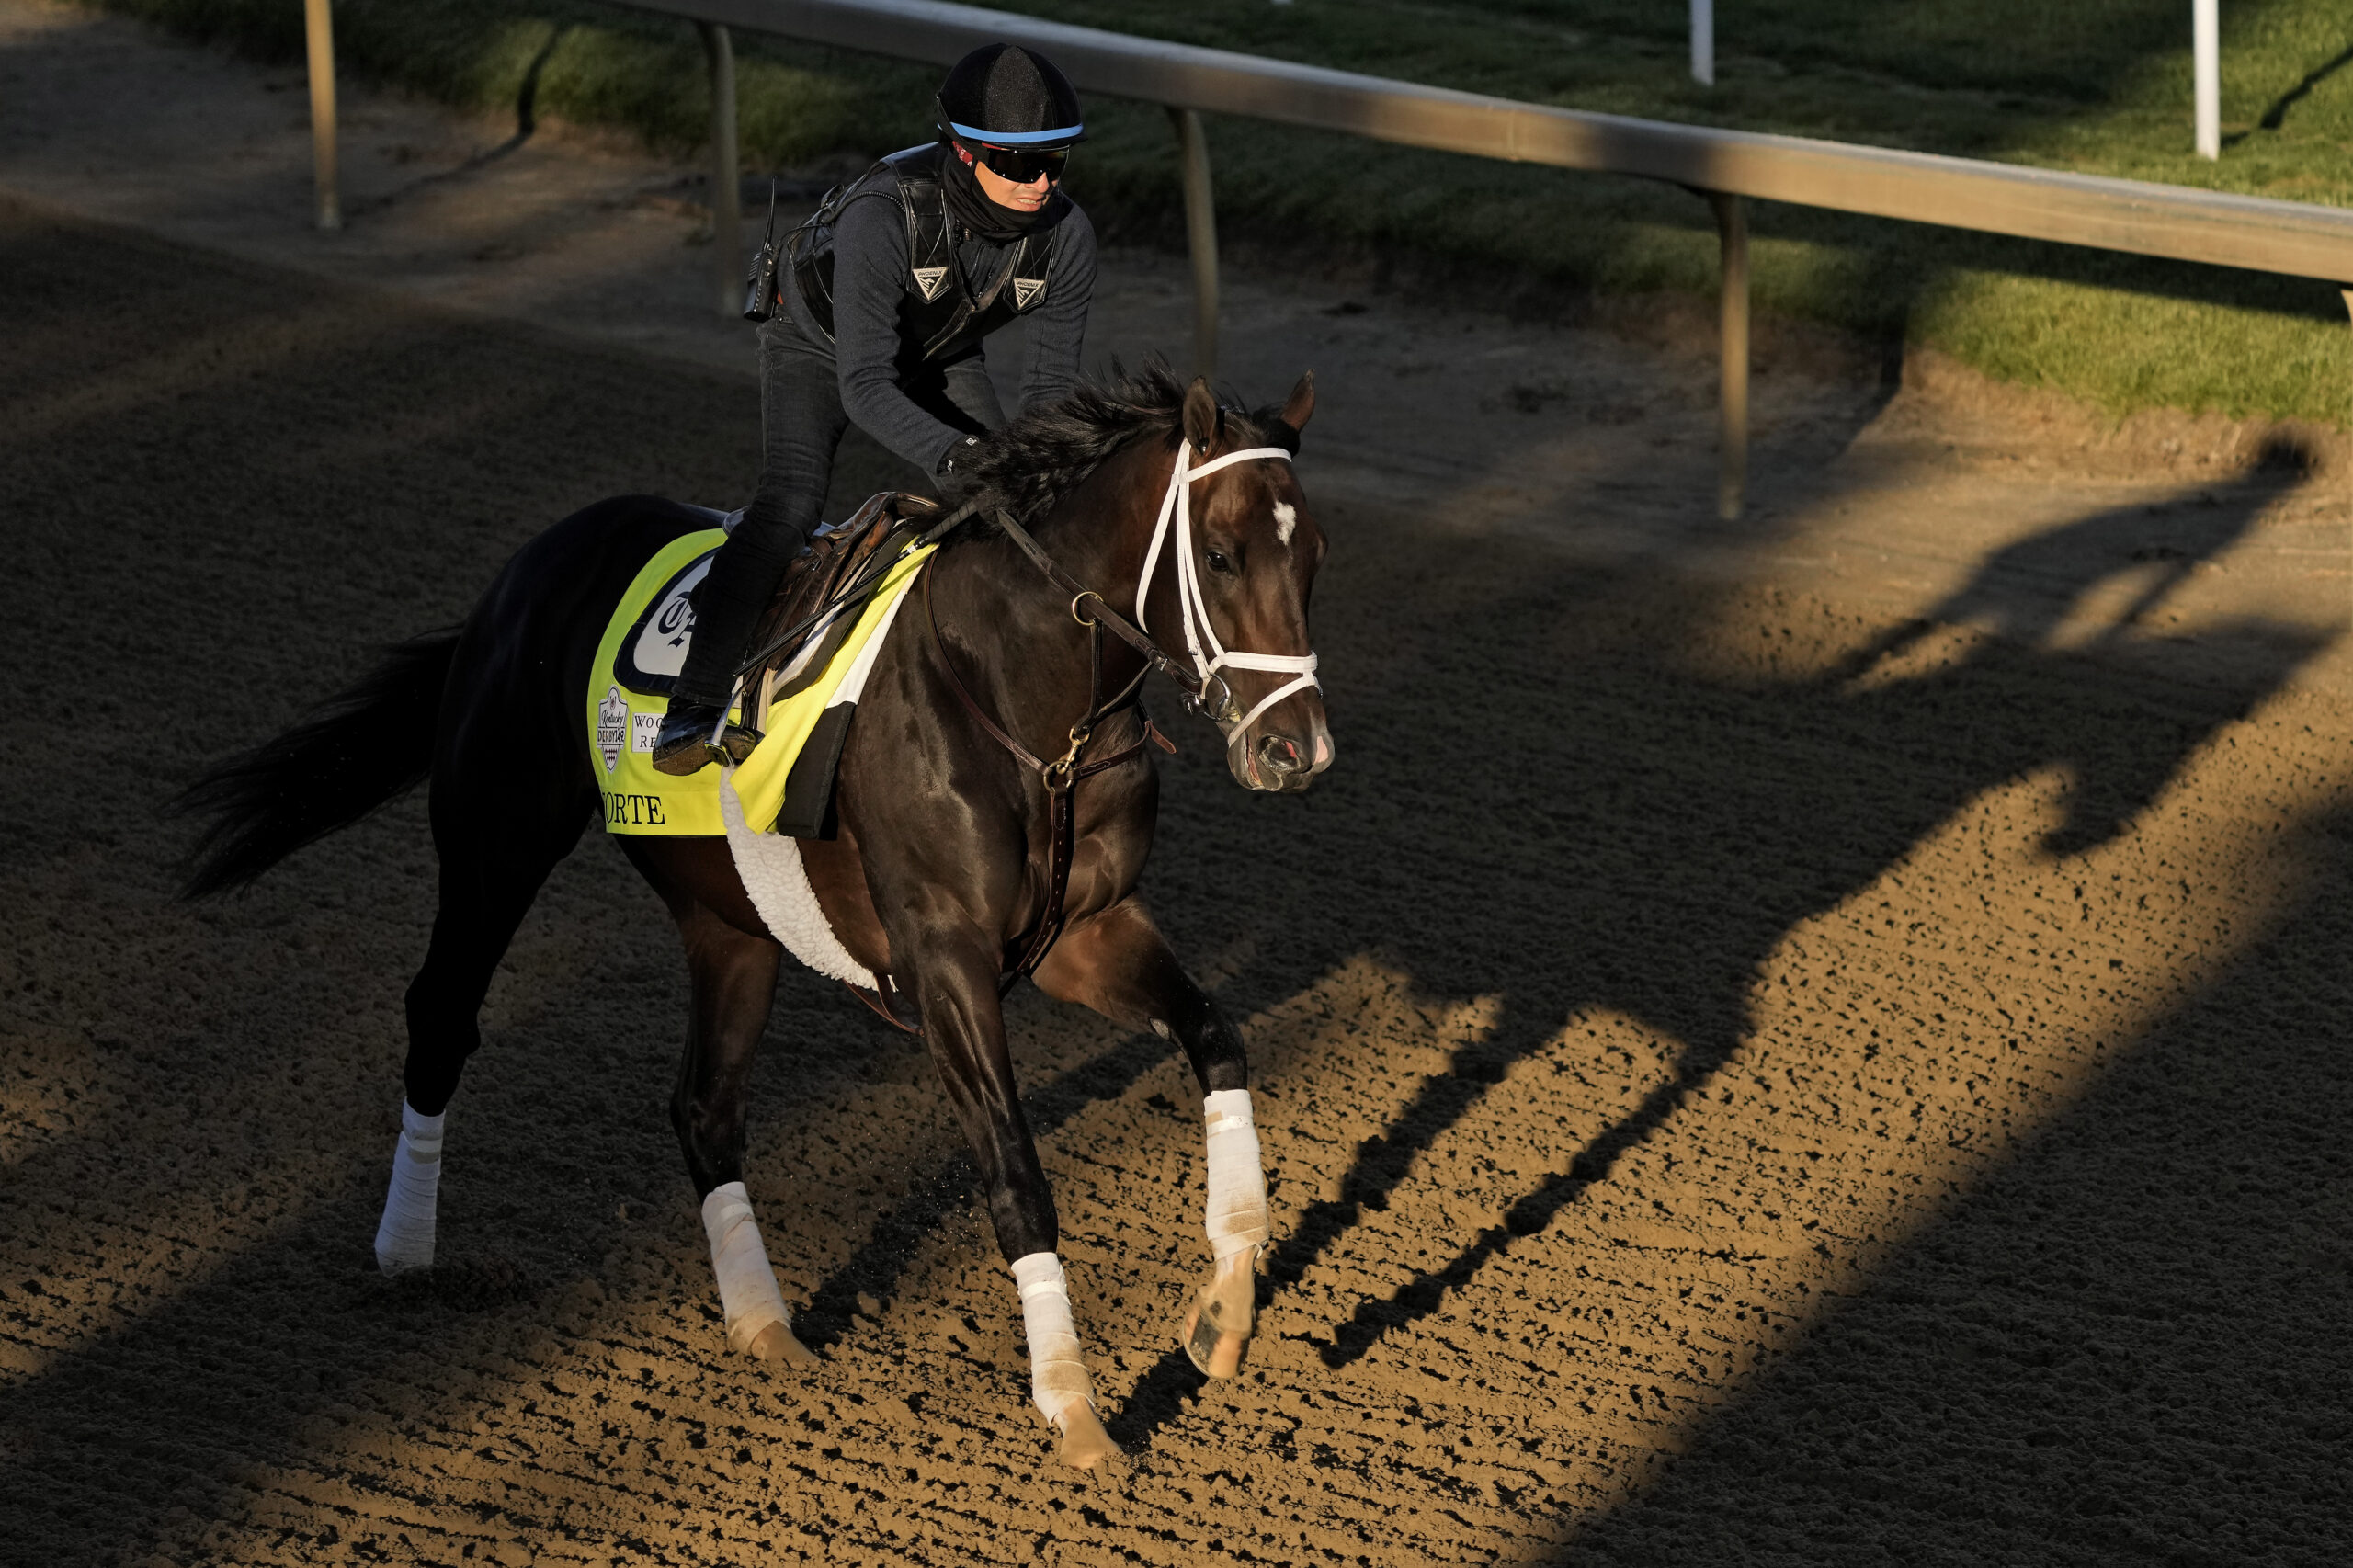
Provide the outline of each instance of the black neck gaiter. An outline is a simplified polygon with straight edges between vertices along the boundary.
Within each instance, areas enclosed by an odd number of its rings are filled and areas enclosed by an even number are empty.
[[[1057,220],[1063,204],[1058,190],[1034,213],[1021,211],[995,203],[982,191],[972,168],[965,164],[953,142],[941,143],[941,184],[949,212],[961,227],[982,238],[1000,244],[1011,244],[1035,229]]]

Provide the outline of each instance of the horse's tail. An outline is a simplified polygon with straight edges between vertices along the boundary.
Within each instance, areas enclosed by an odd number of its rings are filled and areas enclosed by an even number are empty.
[[[171,811],[212,818],[188,853],[182,897],[197,898],[242,887],[312,841],[349,825],[420,783],[428,775],[438,711],[460,632],[449,628],[396,645],[369,676],[325,704],[314,716],[259,747],[215,765],[172,802]]]

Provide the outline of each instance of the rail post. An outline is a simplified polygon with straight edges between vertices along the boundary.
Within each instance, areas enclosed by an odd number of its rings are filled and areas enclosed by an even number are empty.
[[[1707,194],[1718,224],[1721,247],[1719,481],[1717,515],[1724,521],[1737,520],[1744,508],[1749,427],[1750,312],[1747,230],[1743,198],[1712,190]]]
[[[738,123],[732,38],[725,25],[698,21],[710,73],[711,165],[710,207],[718,305],[722,315],[734,316],[742,308],[743,269]]]
[[[2193,77],[2195,150],[2200,156],[2209,160],[2219,160],[2220,147],[2219,0],[2192,0],[2194,71]]]
[[[1205,131],[1199,115],[1193,109],[1172,107],[1167,109],[1179,142],[1182,182],[1194,297],[1194,370],[1197,375],[1212,378],[1216,373],[1219,307],[1218,254],[1211,184]]]
[[[313,149],[315,225],[324,232],[340,230],[342,223],[338,192],[335,76],[330,0],[305,0],[306,40]]]

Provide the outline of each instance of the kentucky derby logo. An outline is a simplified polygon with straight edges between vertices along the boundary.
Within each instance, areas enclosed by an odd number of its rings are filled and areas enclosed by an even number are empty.
[[[628,738],[630,710],[618,687],[611,687],[598,706],[596,742],[608,774],[615,769]]]

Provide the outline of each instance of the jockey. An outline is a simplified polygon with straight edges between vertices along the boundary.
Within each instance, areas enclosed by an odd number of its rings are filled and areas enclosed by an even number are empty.
[[[724,720],[755,626],[819,517],[836,447],[850,422],[938,481],[949,482],[982,434],[1006,422],[986,369],[982,340],[1017,315],[1029,316],[1029,356],[1021,392],[1025,410],[1059,399],[1075,387],[1096,267],[1096,239],[1085,213],[1057,187],[1071,149],[1085,132],[1074,89],[1049,60],[1022,47],[995,44],[972,52],[951,68],[938,97],[939,140],[890,155],[829,201],[790,242],[759,335],[764,467],[756,495],[697,590],[695,632],[651,758],[660,771],[685,776],[725,756],[739,761],[758,736]]]

